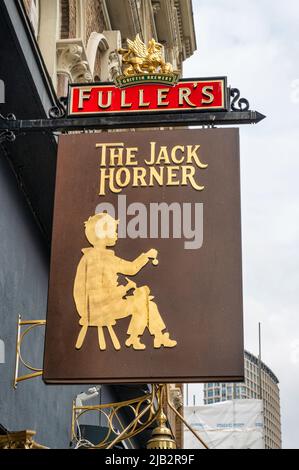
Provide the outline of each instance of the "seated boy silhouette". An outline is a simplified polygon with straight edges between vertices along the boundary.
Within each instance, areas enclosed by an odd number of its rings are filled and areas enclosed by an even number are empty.
[[[146,253],[142,254],[132,261],[128,261],[116,256],[113,250],[108,248],[115,246],[118,239],[117,230],[118,222],[107,213],[103,213],[90,217],[85,224],[85,231],[86,237],[92,247],[82,249],[83,255],[78,265],[74,285],[74,299],[78,313],[81,318],[79,323],[82,327],[75,348],[80,349],[83,343],[88,327],[98,327],[100,347],[106,350],[106,345],[103,336],[103,326],[108,327],[115,349],[121,349],[113,329],[117,320],[131,316],[131,320],[127,332],[129,336],[125,343],[127,347],[132,347],[136,350],[144,350],[146,346],[139,340],[147,327],[154,340],[154,348],[167,347],[175,347],[177,342],[169,338],[169,333],[165,332],[166,326],[153,299],[148,286],[137,287],[136,283],[126,278],[127,282],[126,286],[118,284],[118,277],[121,273],[126,276],[135,276],[146,265],[157,258],[157,250],[151,249]]]

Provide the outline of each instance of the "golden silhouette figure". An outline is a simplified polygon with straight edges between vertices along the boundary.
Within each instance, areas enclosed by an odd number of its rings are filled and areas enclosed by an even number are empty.
[[[79,350],[82,346],[89,327],[98,327],[99,348],[106,351],[106,343],[104,333],[104,326],[108,329],[114,348],[118,351],[121,347],[113,328],[117,320],[131,316],[131,320],[127,332],[129,336],[125,343],[127,347],[132,347],[136,350],[143,350],[147,347],[139,340],[147,327],[154,339],[154,348],[167,347],[175,347],[177,342],[169,338],[169,333],[163,331],[167,328],[152,297],[148,286],[137,287],[135,282],[126,277],[127,285],[118,285],[118,277],[120,273],[126,276],[134,276],[139,273],[141,269],[151,261],[154,265],[158,264],[157,256],[158,252],[154,249],[150,249],[147,253],[143,253],[133,261],[127,261],[116,256],[113,250],[108,248],[115,246],[118,238],[117,231],[118,222],[105,212],[89,218],[85,225],[86,238],[93,247],[82,249],[83,255],[78,265],[74,285],[74,299],[80,319],[79,323],[82,327],[77,340],[76,346]]]

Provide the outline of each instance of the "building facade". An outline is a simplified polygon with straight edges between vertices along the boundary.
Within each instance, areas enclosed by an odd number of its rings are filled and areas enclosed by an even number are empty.
[[[166,61],[172,63],[175,70],[182,70],[183,61],[192,55],[196,47],[192,8],[192,2],[187,0],[55,0],[50,2],[46,0],[24,0],[24,4],[35,36],[48,71],[58,96],[66,96],[68,83],[78,83],[113,80],[114,76],[120,73],[120,59],[116,51],[120,47],[125,46],[127,38],[133,39],[138,33],[145,43],[153,37],[164,46],[164,53]]]
[[[250,399],[254,398],[263,400],[264,418],[265,444],[265,449],[277,449],[281,448],[281,428],[279,383],[278,379],[269,367],[263,362],[259,363],[259,359],[251,353],[245,351],[244,359],[245,363],[245,383],[208,383],[204,385],[204,404],[210,404],[233,399]]]
[[[68,84],[76,82],[108,81],[121,71],[121,63],[116,50],[138,34],[145,41],[153,37],[164,46],[165,59],[173,63],[175,69],[182,70],[183,61],[193,53],[196,47],[191,0],[1,0],[0,5],[0,82],[4,89],[5,100],[1,98],[0,120],[12,113],[19,119],[47,118],[51,108],[57,104],[58,97],[66,97]],[[23,319],[44,320],[46,315],[48,282],[57,149],[57,140],[55,135],[48,133],[18,134],[16,141],[0,143],[0,237],[0,344],[1,348],[0,367],[0,436],[8,433],[34,429],[37,433],[35,441],[51,448],[66,448],[70,446],[72,401],[87,391],[90,386],[46,386],[39,377],[18,384],[16,391],[12,387],[16,355],[16,333],[19,314]],[[102,387],[92,404],[129,400],[149,391],[148,385],[128,385]],[[42,330],[26,340],[22,351],[25,359],[37,367],[42,367],[44,337]],[[129,446],[144,447],[151,431],[132,440]],[[180,387],[171,386],[171,392],[177,407],[181,408]],[[178,440],[178,447],[182,447],[176,421],[170,416],[169,421]]]

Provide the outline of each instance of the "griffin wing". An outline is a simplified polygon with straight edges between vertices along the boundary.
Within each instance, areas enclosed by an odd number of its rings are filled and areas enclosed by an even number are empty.
[[[138,33],[134,41],[127,39],[127,42],[129,50],[134,53],[137,57],[144,59],[147,57],[147,48],[140,38],[139,34]]]
[[[161,61],[162,59],[162,51],[158,51],[154,53],[151,56],[152,60],[154,60]]]

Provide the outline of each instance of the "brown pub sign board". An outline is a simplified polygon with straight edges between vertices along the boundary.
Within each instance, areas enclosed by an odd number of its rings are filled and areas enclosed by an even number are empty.
[[[61,136],[59,142],[55,203],[43,378],[48,383],[196,382],[226,380],[243,380],[243,345],[240,205],[239,140],[238,129],[213,129],[191,130],[171,130],[101,133]]]

